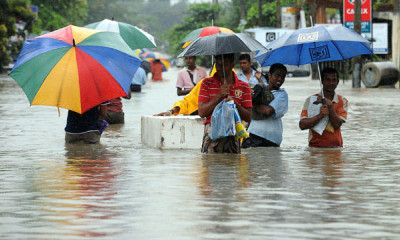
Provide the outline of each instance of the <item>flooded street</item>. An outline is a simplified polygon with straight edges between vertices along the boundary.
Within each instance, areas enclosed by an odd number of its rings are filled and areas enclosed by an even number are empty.
[[[0,207],[0,239],[398,239],[400,235],[400,93],[398,82],[395,88],[351,89],[351,81],[340,82],[337,92],[349,100],[348,122],[342,125],[344,149],[307,149],[308,132],[299,130],[298,121],[305,98],[319,90],[319,81],[287,78],[284,87],[289,95],[289,111],[283,119],[284,133],[282,145],[278,148],[245,149],[241,155],[217,154],[201,155],[200,150],[160,150],[141,144],[140,117],[169,110],[177,99],[175,84],[178,69],[172,68],[163,76],[168,80],[163,82],[147,82],[142,93],[134,94],[130,100],[123,99],[126,124],[107,128],[98,145],[65,145],[64,140],[67,110],[61,109],[60,118],[56,107],[31,106],[20,86],[6,75],[0,75]]]

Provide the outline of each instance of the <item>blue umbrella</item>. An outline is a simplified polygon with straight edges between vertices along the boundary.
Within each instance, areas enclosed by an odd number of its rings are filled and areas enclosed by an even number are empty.
[[[267,50],[260,51],[254,58],[263,66],[269,66],[275,63],[280,63],[288,65],[301,65],[318,62],[342,60],[350,58],[355,56],[373,53],[370,44],[370,42],[357,33],[349,29],[342,26],[329,26],[327,27],[321,25],[299,29],[291,33],[286,34],[267,45]]]
[[[342,26],[324,26],[320,25],[307,28],[299,29],[289,34],[286,34],[270,43],[265,50],[258,53],[254,58],[263,66],[269,66],[275,63],[279,63],[289,65],[301,65],[326,61],[334,61],[347,59],[355,56],[367,54],[373,54],[369,41],[357,33],[349,29]],[[322,89],[322,84],[321,77],[319,74],[321,89],[321,93],[324,103],[325,101]],[[318,73],[320,74],[319,65],[318,63]]]

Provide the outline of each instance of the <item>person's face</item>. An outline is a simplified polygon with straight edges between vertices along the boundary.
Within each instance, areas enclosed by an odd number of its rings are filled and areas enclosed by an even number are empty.
[[[191,69],[195,67],[195,65],[196,57],[190,56],[186,57],[185,56],[185,61],[186,63],[188,68]]]
[[[240,67],[243,72],[248,72],[250,70],[251,66],[252,63],[249,61],[244,59],[239,61]]]
[[[272,86],[272,89],[276,90],[280,88],[283,84],[285,82],[285,78],[287,73],[288,72],[283,69],[278,69],[273,73],[268,73],[269,79],[268,85],[269,84],[273,85]]]
[[[224,77],[224,71],[226,76],[227,75],[230,74],[235,63],[230,59],[229,58],[225,58],[222,60],[221,56],[220,58],[216,58],[215,64],[216,72],[220,78],[221,79],[225,78]]]
[[[336,73],[325,73],[322,79],[322,83],[324,91],[330,92],[334,92],[337,86],[339,81],[337,77]]]

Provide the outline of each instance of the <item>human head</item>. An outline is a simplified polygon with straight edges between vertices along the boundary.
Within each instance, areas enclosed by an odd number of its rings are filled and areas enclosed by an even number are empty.
[[[330,67],[325,67],[321,72],[321,78],[323,82],[324,78],[329,74],[334,74],[337,80],[338,83],[339,81],[339,75],[338,71],[334,68]]]
[[[283,84],[284,83],[287,72],[287,69],[283,64],[279,63],[275,63],[270,67],[268,75],[269,81],[268,83],[271,87],[271,89],[276,90],[278,90]]]
[[[189,70],[190,68],[191,70],[195,68],[196,66],[195,61],[196,63],[196,56],[185,56],[185,61]]]
[[[156,63],[160,63],[160,59],[155,59],[154,62]]]
[[[336,69],[335,69],[331,67],[327,67],[323,69],[321,73],[321,79],[323,87],[324,92],[329,93],[334,93],[335,90],[339,82],[339,75]]]
[[[251,69],[251,67],[252,63],[251,58],[249,54],[241,54],[239,57],[239,62],[241,70],[246,73],[250,71]]]
[[[231,74],[232,70],[235,67],[234,54],[232,53],[228,54],[218,55],[215,56],[215,64],[216,72],[220,78],[221,79],[225,78],[224,77],[224,75],[226,76],[230,74]]]

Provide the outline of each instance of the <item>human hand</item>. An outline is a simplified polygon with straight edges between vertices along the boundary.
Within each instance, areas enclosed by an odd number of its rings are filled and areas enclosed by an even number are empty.
[[[221,86],[220,90],[218,94],[220,95],[220,98],[225,98],[229,96],[230,90],[230,84],[225,84],[221,85]]]
[[[230,96],[229,96],[224,99],[227,103],[228,102],[231,100],[235,101],[234,100],[234,98]]]
[[[320,108],[320,114],[322,114],[324,116],[329,114],[329,110],[327,105],[322,105]]]
[[[170,111],[166,111],[168,112],[163,112],[156,114],[152,115],[155,116],[171,116],[172,115]]]

